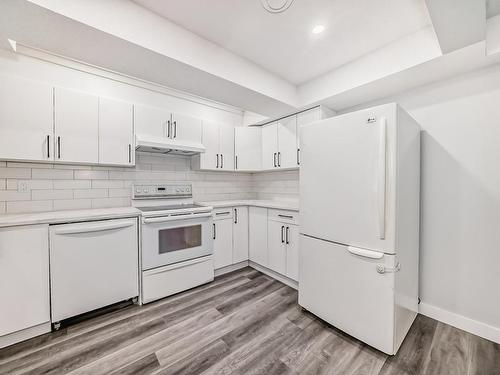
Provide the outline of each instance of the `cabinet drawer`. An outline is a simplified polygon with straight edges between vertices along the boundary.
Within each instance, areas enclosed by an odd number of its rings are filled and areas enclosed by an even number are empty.
[[[215,220],[219,220],[231,218],[232,220],[234,211],[233,207],[227,207],[223,208],[218,208],[213,210],[213,219]]]
[[[268,212],[268,216],[269,220],[279,221],[281,222],[293,224],[298,224],[299,222],[299,211],[283,210],[273,209],[269,209]]]

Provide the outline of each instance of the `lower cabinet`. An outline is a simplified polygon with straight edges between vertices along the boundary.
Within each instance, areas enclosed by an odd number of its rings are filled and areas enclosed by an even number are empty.
[[[233,262],[233,212],[232,208],[225,208],[223,209],[218,209],[214,210],[213,234],[214,244],[214,268],[219,269],[231,265]]]
[[[270,218],[268,222],[268,268],[298,282],[298,250],[299,232],[298,225],[288,223],[285,221],[276,221]]]
[[[0,229],[0,298],[1,302],[0,315],[0,347],[4,347],[50,330],[49,277],[49,258],[48,225],[33,225]]]
[[[267,209],[259,207],[249,207],[249,259],[254,262],[266,267],[268,266],[268,226]]]
[[[233,264],[248,260],[249,258],[249,227],[248,214],[249,210],[247,206],[241,206],[239,207],[234,207],[233,210],[233,260]]]

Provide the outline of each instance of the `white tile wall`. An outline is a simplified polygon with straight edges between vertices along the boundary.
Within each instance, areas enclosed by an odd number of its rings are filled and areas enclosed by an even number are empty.
[[[258,199],[274,199],[297,200],[299,199],[299,170],[293,170],[291,171],[263,172],[255,174],[253,177],[253,190],[256,194]]]
[[[208,200],[247,199],[256,198],[257,194],[254,187],[252,174],[191,171],[190,166],[190,158],[179,156],[168,156],[145,153],[137,153],[137,164],[135,168],[88,166],[80,166],[34,163],[0,162],[0,214],[49,211],[55,210],[129,206],[131,197],[131,187],[134,182],[151,183],[176,183],[189,181],[193,183],[194,198],[199,201]],[[19,182],[25,182],[28,192],[19,192]]]

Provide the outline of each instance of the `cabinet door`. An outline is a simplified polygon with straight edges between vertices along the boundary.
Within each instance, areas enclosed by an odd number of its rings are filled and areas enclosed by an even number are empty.
[[[285,240],[286,224],[277,221],[269,220],[268,225],[268,268],[274,271],[284,275],[286,274],[286,245]]]
[[[160,108],[137,105],[134,108],[134,121],[136,133],[138,135],[144,137],[163,138],[167,136],[171,115],[170,111]]]
[[[299,266],[299,227],[296,225],[288,225],[286,228],[286,240],[287,244],[286,263],[286,276],[298,282]]]
[[[268,244],[267,238],[268,234],[267,217],[267,209],[258,207],[249,207],[249,259],[254,262],[264,266],[268,266],[268,253],[267,248]]]
[[[187,141],[192,142],[201,143],[202,139],[202,121],[198,119],[189,116],[178,114],[172,114],[172,123],[171,138],[176,140],[183,141]]]
[[[220,139],[219,148],[221,156],[221,169],[230,171],[234,170],[234,126],[229,124],[220,124]]]
[[[273,169],[277,167],[277,149],[278,143],[277,122],[272,124],[263,126],[262,129],[262,161],[263,169]]]
[[[99,164],[124,165],[135,165],[135,159],[134,134],[133,123],[133,108],[132,104],[99,97]]]
[[[220,167],[219,144],[219,123],[209,122],[203,121],[202,128],[202,143],[205,147],[205,152],[200,155],[200,169],[217,169]]]
[[[49,290],[49,264],[48,225],[34,225],[30,226],[0,229],[0,297],[2,304],[0,310],[0,337],[18,331],[39,325],[50,321]]]
[[[8,77],[1,77],[0,82],[0,159],[43,161],[53,160],[53,90],[51,86],[18,78]]]
[[[90,94],[55,87],[55,160],[63,162],[86,163],[98,163],[98,97]]]
[[[283,168],[290,168],[298,166],[297,162],[298,158],[297,153],[297,124],[296,119],[298,118],[294,115],[278,121],[277,127],[278,129],[278,167]]]
[[[235,135],[235,170],[246,171],[253,171],[262,169],[262,127],[253,126],[253,127],[234,127]]]
[[[217,269],[231,265],[233,257],[232,253],[233,245],[233,224],[232,219],[225,219],[221,220],[214,221],[215,228],[214,251],[214,268]]]
[[[322,112],[320,107],[316,107],[309,110],[297,114],[297,133],[300,135],[300,127],[302,126],[322,119]],[[300,150],[300,136],[297,136],[297,148]],[[300,152],[299,153],[299,160],[300,158]],[[300,159],[299,162],[300,164]]]
[[[240,262],[245,261],[249,259],[249,236],[248,225],[249,227],[248,218],[248,207],[244,206],[234,208],[233,217],[233,264]]]

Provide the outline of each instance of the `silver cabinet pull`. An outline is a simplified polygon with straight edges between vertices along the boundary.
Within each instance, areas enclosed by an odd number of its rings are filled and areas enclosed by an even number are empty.
[[[238,214],[236,207],[234,210],[234,217],[235,215],[234,223],[237,224],[238,222],[238,218],[237,214]]]
[[[58,154],[58,159],[62,158],[61,157],[61,138],[59,135],[57,138]]]
[[[213,238],[215,241],[216,237],[216,225],[217,224],[213,223]]]
[[[173,134],[173,138],[176,138],[177,136],[177,124],[176,120],[173,121],[174,129]]]
[[[281,167],[281,152],[278,152],[278,159],[277,157],[278,161],[278,167]]]
[[[293,216],[292,215],[288,215],[278,214],[279,217],[289,219],[293,219]]]
[[[277,154],[275,153],[274,152],[273,157],[274,167],[277,167],[277,163],[276,158]]]
[[[171,123],[169,119],[167,122],[167,138],[170,138],[171,134]]]
[[[216,154],[216,168],[219,168],[219,154]]]
[[[131,144],[129,144],[128,147],[128,160],[130,164],[132,162],[131,157]]]
[[[48,135],[46,136],[47,148],[47,157],[49,160],[50,156],[50,135]]]
[[[226,215],[230,214],[230,211],[226,211],[222,212],[218,212],[214,214],[217,216],[220,215]]]
[[[287,244],[291,243],[289,241],[289,231],[290,229],[287,225],[286,230],[286,244]]]
[[[221,154],[221,166],[219,167],[223,168],[223,162],[224,161],[223,156],[225,155]]]
[[[300,148],[298,148],[297,151],[297,165],[300,165]]]
[[[284,233],[285,226],[282,226],[281,229],[281,243],[284,243],[285,242]]]

